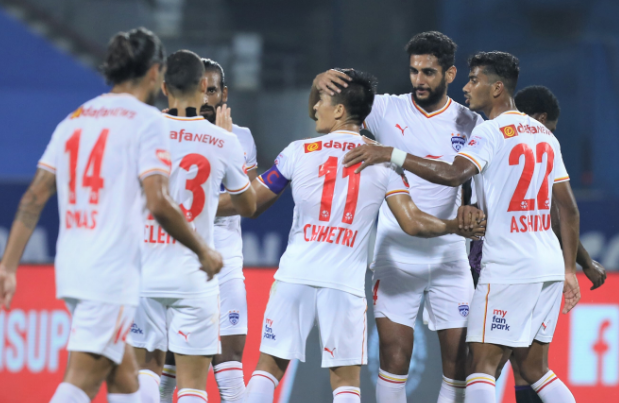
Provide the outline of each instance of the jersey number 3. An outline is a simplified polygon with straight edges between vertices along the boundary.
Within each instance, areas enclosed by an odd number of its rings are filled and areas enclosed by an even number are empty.
[[[320,206],[319,221],[329,221],[331,217],[331,213],[337,173],[338,158],[333,156],[328,158],[326,162],[319,167],[319,177],[325,176]],[[348,188],[342,221],[344,224],[352,224],[356,210],[359,192],[360,174],[354,174],[360,163],[353,166],[343,168],[343,178],[348,177]]]
[[[527,144],[521,143],[515,146],[512,150],[509,156],[509,165],[519,165],[520,157],[524,155],[524,168],[509,205],[508,211],[531,211],[535,209],[535,199],[525,199],[528,190],[534,173],[535,163],[542,163],[543,154],[547,154],[546,170],[542,184],[537,195],[537,205],[539,210],[546,210],[550,209],[550,204],[548,180],[549,176],[552,171],[554,163],[554,152],[550,144],[543,142],[536,145],[536,157],[533,151]]]
[[[193,153],[195,154],[187,154],[180,162],[180,167],[188,172],[193,165],[197,166],[197,172],[194,178],[186,181],[185,189],[191,192],[193,198],[191,208],[187,209],[183,204],[179,205],[186,218],[190,223],[203,211],[206,199],[206,195],[202,185],[208,180],[211,172],[211,165],[208,159],[202,155]]]

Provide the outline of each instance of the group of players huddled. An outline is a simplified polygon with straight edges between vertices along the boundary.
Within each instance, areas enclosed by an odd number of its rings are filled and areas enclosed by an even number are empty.
[[[514,95],[519,73],[518,58],[503,52],[480,52],[469,58],[469,80],[463,91],[469,108],[447,97],[447,87],[455,80],[455,42],[439,32],[419,33],[408,44],[412,93],[377,96],[375,77],[353,69],[333,69],[316,76],[309,95],[309,113],[320,136],[291,142],[266,172],[257,177],[256,149],[250,130],[232,124],[224,72],[219,64],[183,49],[167,57],[159,38],[142,28],[112,37],[102,70],[112,90],[83,104],[58,125],[19,207],[0,267],[0,300],[8,309],[17,286],[15,274],[21,255],[47,200],[57,192],[61,222],[55,262],[57,297],[64,299],[72,315],[67,371],[50,402],[85,403],[92,400],[106,381],[109,403],[170,402],[177,388],[179,403],[205,403],[207,373],[212,364],[222,402],[270,403],[291,359],[305,360],[306,339],[315,323],[319,326],[323,367],[329,368],[334,403],[360,402],[360,370],[367,362],[367,332],[365,288],[368,248],[374,247],[373,307],[380,341],[380,368],[375,395],[379,403],[404,403],[417,314],[424,299],[424,318],[440,340],[444,376],[437,402],[495,403],[495,380],[508,358],[513,362],[518,402],[574,403],[571,392],[548,367],[548,350],[565,296],[565,314],[581,299],[575,268],[577,260],[596,289],[604,283],[606,272],[579,244],[579,216],[557,139],[553,135],[560,114],[557,99],[545,87],[529,87]],[[259,363],[246,387],[241,363],[247,328],[247,305],[244,282],[240,217],[256,217],[273,205],[290,183],[295,206],[289,241],[277,271],[263,321]],[[163,113],[151,105],[162,88],[170,106]],[[378,222],[375,246],[368,243],[376,218]],[[362,128],[374,134],[376,141],[360,135]],[[464,238],[473,239],[469,256]]]

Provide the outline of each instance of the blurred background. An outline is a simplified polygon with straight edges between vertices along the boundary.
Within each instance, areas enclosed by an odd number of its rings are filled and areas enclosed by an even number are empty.
[[[109,89],[97,71],[110,37],[118,31],[144,26],[159,34],[169,53],[185,47],[221,63],[225,70],[234,122],[252,129],[258,149],[259,171],[269,168],[274,158],[290,141],[315,135],[313,122],[307,117],[307,97],[314,75],[333,67],[352,67],[373,73],[379,80],[379,93],[409,93],[408,56],[403,47],[415,33],[436,29],[452,37],[458,45],[456,81],[449,87],[449,95],[457,102],[463,103],[462,89],[468,72],[466,58],[478,50],[503,50],[520,57],[521,73],[518,89],[534,84],[548,86],[560,100],[562,110],[557,133],[581,212],[581,238],[592,257],[613,271],[619,270],[619,74],[619,2],[615,0],[380,0],[315,0],[311,2],[267,0],[0,0],[0,114],[3,124],[0,140],[0,251],[2,255],[16,206],[57,123],[83,102]],[[276,267],[285,247],[292,214],[292,203],[289,193],[279,201],[279,208],[254,221],[243,221],[245,265],[256,267]],[[23,258],[25,263],[49,263],[53,261],[58,222],[55,202],[49,204]],[[614,309],[611,354],[591,363],[601,370],[593,382],[601,388],[619,386],[619,302],[616,296],[610,300]],[[436,356],[436,335],[428,332],[423,368],[417,367],[432,395],[440,380],[440,363],[428,358]],[[4,351],[16,358],[20,350],[8,343],[0,356],[0,374],[3,370]],[[28,343],[24,341],[22,353],[27,366]],[[0,342],[4,343],[4,324],[0,322]],[[410,393],[426,396],[416,385]],[[288,393],[301,390],[297,383]],[[165,100],[160,97],[158,106],[165,107]],[[27,332],[24,318],[23,340]]]

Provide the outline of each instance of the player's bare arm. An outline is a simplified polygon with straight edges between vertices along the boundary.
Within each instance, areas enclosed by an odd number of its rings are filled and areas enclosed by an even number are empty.
[[[28,189],[21,199],[11,230],[5,251],[0,266],[0,304],[9,309],[16,287],[16,279],[15,275],[20,260],[27,243],[31,236],[39,220],[40,215],[49,198],[56,193],[56,175],[44,169],[38,169],[32,182]]]
[[[168,185],[168,178],[162,175],[151,175],[144,179],[142,184],[145,192],[148,209],[157,221],[166,232],[175,239],[198,255],[202,266],[202,270],[206,272],[209,280],[222,269],[223,263],[221,255],[206,244],[202,238],[193,231],[184,217],[179,207],[173,200],[169,194]]]
[[[228,193],[224,193],[220,194],[218,208],[216,216],[221,217],[240,215],[243,217],[252,217],[255,212],[255,208],[251,213],[248,211],[243,211],[237,208],[235,203],[244,203],[236,196],[240,196],[250,191],[254,194],[255,199],[255,191],[253,187],[246,192],[245,192],[240,195],[231,195]],[[251,183],[253,183],[257,177],[257,173],[256,169],[253,169],[249,171],[248,170],[247,175]]]
[[[412,236],[430,238],[453,233],[476,240],[485,233],[485,220],[483,220],[483,212],[479,210],[476,212],[471,212],[475,217],[482,218],[482,221],[476,221],[470,230],[459,227],[458,219],[448,220],[442,220],[419,210],[409,195],[395,195],[387,199],[388,206],[393,213],[403,231]]]
[[[577,304],[581,297],[578,281],[576,275],[576,258],[579,240],[579,227],[580,221],[578,208],[568,180],[564,182],[553,184],[553,199],[557,205],[561,226],[560,230],[565,267],[565,275],[564,293],[565,303],[563,313],[567,313]]]
[[[224,105],[217,107],[216,112],[216,117],[215,124],[220,127],[232,133],[232,128],[233,122],[231,116],[231,108],[228,108],[226,104],[222,104]]]
[[[603,285],[607,277],[606,270],[603,265],[591,258],[589,254],[580,241],[579,240],[576,262],[583,268],[583,272],[592,283],[591,291]],[[558,208],[555,202],[553,201],[551,209],[551,217],[552,229],[561,244],[561,235],[560,230],[561,226]]]
[[[473,229],[476,225],[480,223],[486,219],[485,214],[475,205],[466,205],[459,207],[456,220],[458,221],[459,228],[467,230]]]
[[[388,162],[394,162],[399,165],[404,169],[416,175],[433,183],[454,187],[459,186],[478,173],[478,168],[470,161],[462,157],[456,157],[452,165],[444,162],[422,158],[409,154],[405,155],[404,161],[395,162],[392,157],[394,153],[394,148],[381,145],[364,139],[368,144],[357,147],[347,153],[344,159],[344,164],[348,167],[361,162],[361,166],[354,172],[360,172],[368,166]],[[396,152],[405,153],[400,150],[396,150]]]
[[[340,93],[341,89],[336,85],[339,85],[345,88],[348,87],[348,82],[352,79],[343,72],[331,69],[316,76],[313,82],[309,98],[309,116],[314,120],[316,120],[314,107],[320,98],[319,92],[322,91],[332,96],[336,93]]]

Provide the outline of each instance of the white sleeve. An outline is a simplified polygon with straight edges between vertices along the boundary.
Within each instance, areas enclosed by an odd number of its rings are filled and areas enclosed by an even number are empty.
[[[247,143],[245,153],[246,151],[246,172],[253,169],[257,169],[258,166],[257,161],[257,151],[255,142],[250,130],[246,129],[248,134]]]
[[[378,133],[380,125],[384,117],[389,97],[388,93],[381,95],[375,95],[374,100],[370,114],[367,116],[363,123],[363,127],[373,133],[379,143],[380,142],[379,138],[380,134]]]
[[[288,180],[292,180],[293,175],[294,171],[294,165],[296,152],[296,148],[295,143],[291,143],[279,154],[275,161],[278,171]]]
[[[58,126],[54,132],[48,144],[44,153],[38,162],[37,167],[48,171],[55,174],[58,164],[57,160],[60,146],[58,143],[59,133],[59,128],[62,123],[58,125]]]
[[[389,169],[388,180],[388,184],[385,197],[386,198],[400,194],[410,194],[409,188],[410,188],[409,184],[403,172],[398,172],[393,169]]]
[[[169,176],[171,167],[171,157],[169,151],[167,128],[167,123],[163,116],[156,116],[152,119],[141,129],[139,134],[138,149],[138,173],[141,180],[154,174]]]
[[[230,140],[227,141],[227,146],[229,146],[229,151],[226,160],[226,167],[224,177],[222,181],[227,191],[231,194],[239,194],[245,192],[250,186],[250,182],[245,172],[245,156],[241,144],[236,136],[230,136]]]
[[[567,181],[571,180],[566,169],[562,156],[561,147],[557,139],[556,143],[554,163],[554,183],[558,183]]]
[[[497,139],[496,130],[489,123],[477,126],[473,131],[468,142],[460,151],[457,155],[468,159],[476,165],[480,174],[486,166],[490,164],[494,156],[498,152],[499,146],[499,139]]]

